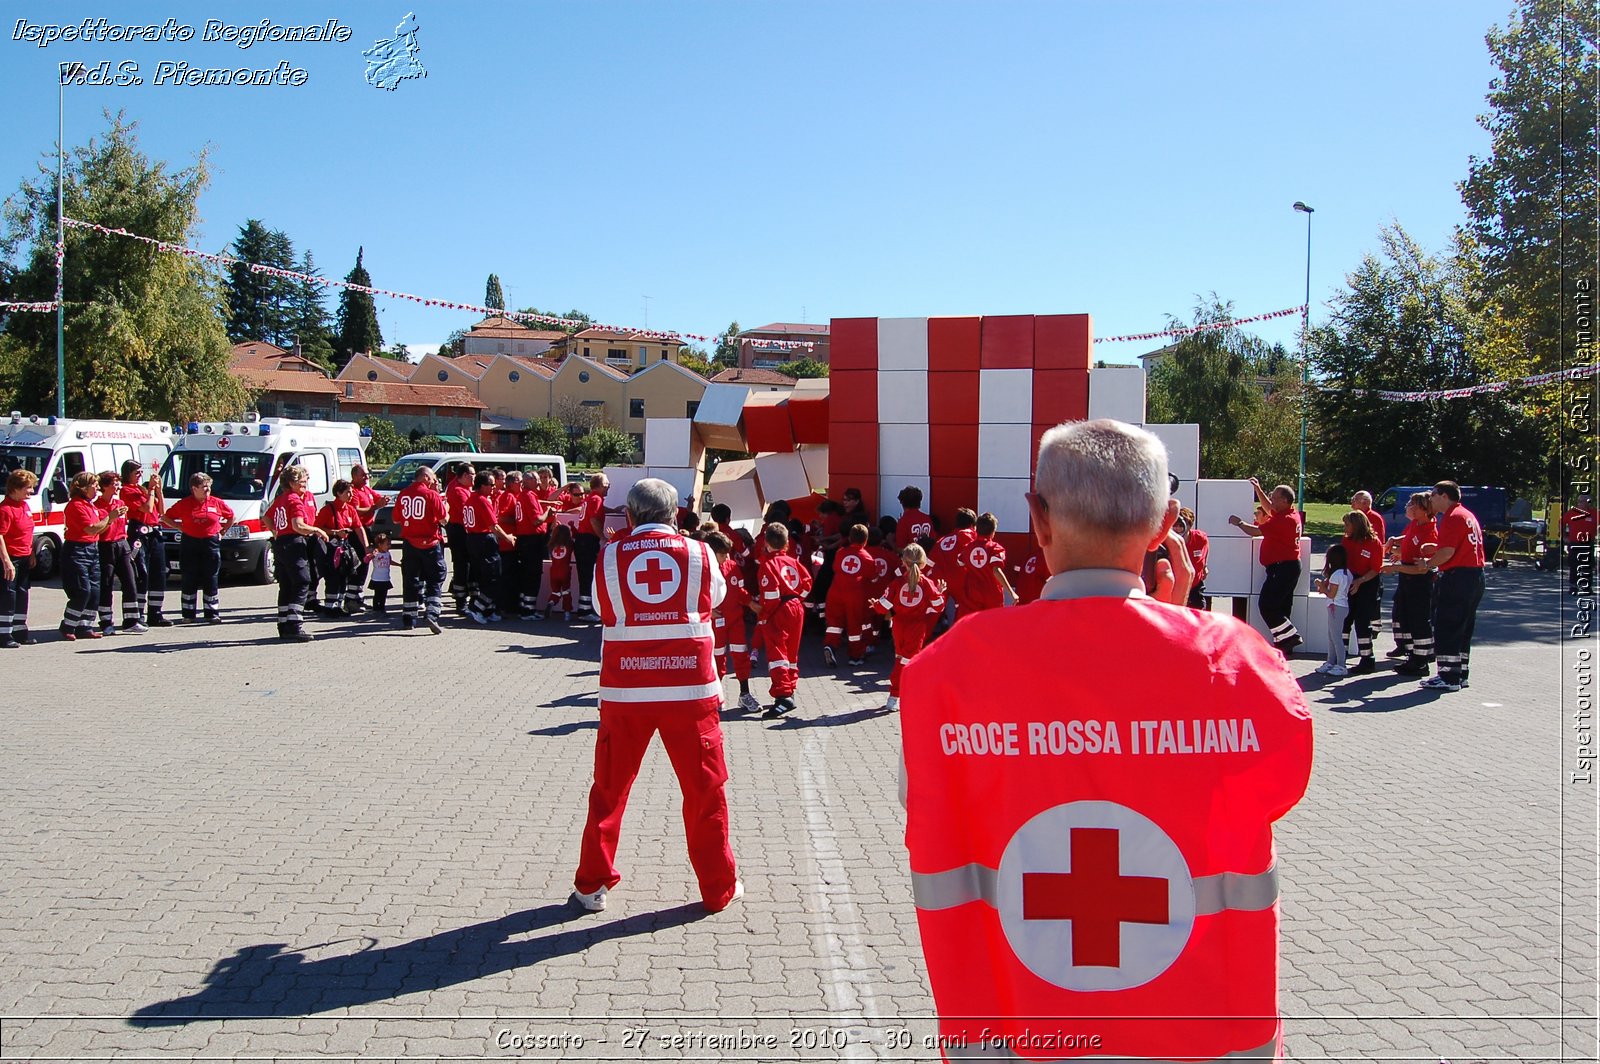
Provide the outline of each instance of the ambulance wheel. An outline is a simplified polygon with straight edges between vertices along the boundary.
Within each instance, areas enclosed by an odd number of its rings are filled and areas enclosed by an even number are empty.
[[[254,576],[257,583],[263,585],[270,585],[275,583],[275,568],[272,551],[269,544],[263,550],[254,572]]]
[[[57,552],[58,548],[56,542],[47,535],[37,540],[34,545],[34,556],[36,560],[36,565],[32,574],[32,580],[37,581],[47,579],[55,574],[57,567]]]

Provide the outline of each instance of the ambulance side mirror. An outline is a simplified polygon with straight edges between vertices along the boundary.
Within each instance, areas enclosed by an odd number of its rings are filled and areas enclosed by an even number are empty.
[[[67,487],[59,483],[51,484],[49,491],[49,497],[52,504],[59,505],[63,505],[67,503],[69,499],[69,492]]]

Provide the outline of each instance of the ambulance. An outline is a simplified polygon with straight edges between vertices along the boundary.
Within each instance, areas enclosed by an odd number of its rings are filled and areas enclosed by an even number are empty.
[[[247,414],[243,420],[220,422],[189,422],[178,435],[161,473],[163,491],[168,505],[190,493],[189,480],[196,473],[207,473],[212,479],[212,495],[232,507],[236,521],[222,537],[222,572],[253,575],[258,583],[269,584],[275,580],[269,533],[262,529],[261,519],[280,471],[290,465],[303,465],[309,473],[308,490],[315,495],[319,506],[331,499],[334,481],[351,478],[352,466],[364,463],[371,432],[352,422],[288,419]],[[169,569],[177,570],[179,532],[164,528],[162,534],[168,546]]]
[[[35,580],[54,574],[61,544],[69,482],[78,472],[120,471],[124,461],[137,460],[149,475],[158,471],[174,446],[173,428],[168,422],[72,419],[13,413],[0,421],[0,483],[12,470],[27,469],[38,478],[38,487],[29,504],[35,523],[34,555],[37,559]]]

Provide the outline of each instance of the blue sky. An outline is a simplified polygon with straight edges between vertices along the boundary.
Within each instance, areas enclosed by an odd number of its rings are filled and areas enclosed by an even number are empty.
[[[1476,123],[1493,70],[1482,37],[1511,14],[1510,0],[1407,3],[927,3],[537,2],[494,4],[401,0],[361,4],[11,3],[0,31],[0,78],[7,136],[0,141],[0,185],[9,193],[55,143],[57,61],[138,63],[143,86],[67,88],[67,143],[103,129],[102,109],[126,110],[149,153],[181,165],[207,146],[214,173],[196,246],[221,251],[252,216],[313,251],[322,273],[343,277],[361,244],[376,286],[478,303],[489,271],[499,273],[515,306],[577,307],[608,323],[656,327],[713,334],[727,325],[862,315],[1091,312],[1098,336],[1154,330],[1214,289],[1243,316],[1299,304],[1304,288],[1306,217],[1290,209],[1296,199],[1313,205],[1312,317],[1393,220],[1430,248],[1441,249],[1463,214],[1455,183],[1488,140]],[[13,39],[17,20],[67,24],[95,17],[195,26],[192,43],[37,44]],[[425,77],[384,92],[365,83],[362,53],[410,11],[415,12]],[[155,86],[153,75],[162,60],[208,67],[295,65],[308,73],[301,87]],[[236,23],[319,24],[334,16],[354,33],[349,43],[202,43],[207,18]],[[425,349],[475,316],[379,299],[384,339]],[[1129,361],[1154,344],[1098,344],[1097,357]],[[1297,318],[1260,325],[1263,338],[1295,343]]]

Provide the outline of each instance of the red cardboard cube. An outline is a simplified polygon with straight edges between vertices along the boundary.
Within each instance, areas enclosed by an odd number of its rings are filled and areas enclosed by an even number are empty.
[[[755,393],[744,405],[744,433],[748,448],[753,453],[782,452],[794,452],[796,442],[793,434],[786,396],[781,396],[777,393]]]
[[[928,318],[928,367],[930,371],[974,371],[980,368],[982,318],[971,317]]]
[[[788,406],[795,442],[802,444],[825,444],[829,442],[828,434],[830,410],[829,393],[797,393],[790,395]]]
[[[1033,374],[1033,394],[1032,421],[1036,424],[1053,424],[1069,420],[1082,420],[1088,417],[1089,375],[1088,370],[1050,370],[1036,369]]]
[[[1036,316],[1034,328],[1034,365],[1036,369],[1087,371],[1091,365],[1092,335],[1092,321],[1088,314]]]
[[[978,474],[978,450],[979,428],[976,424],[968,425],[935,424],[930,426],[930,472],[933,477],[949,477],[976,478]]]
[[[963,372],[930,372],[928,379],[929,426],[954,425],[968,425],[975,426],[979,424],[979,372],[975,370]]]
[[[978,477],[935,477],[931,478],[931,499],[926,500],[928,512],[937,517],[942,534],[953,531],[956,511],[963,507],[976,510],[978,491]]]
[[[1034,364],[1034,319],[1032,315],[983,316],[980,356],[980,367],[984,369],[1011,368],[1032,368]]]
[[[840,472],[859,477],[870,477],[875,481],[878,475],[878,425],[874,422],[835,422],[830,425],[829,462],[830,483],[836,480]]]
[[[876,318],[833,318],[830,327],[830,365],[833,370],[876,370],[878,366],[878,323]]]
[[[829,411],[831,422],[877,422],[879,418],[878,403],[878,373],[873,370],[849,370],[833,369],[830,375]]]

